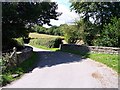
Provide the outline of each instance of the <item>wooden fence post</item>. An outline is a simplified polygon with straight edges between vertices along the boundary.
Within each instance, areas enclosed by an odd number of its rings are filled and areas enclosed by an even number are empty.
[[[18,64],[17,55],[16,51],[17,53],[17,48],[15,46],[13,49],[14,55],[14,59],[16,63],[16,67]]]

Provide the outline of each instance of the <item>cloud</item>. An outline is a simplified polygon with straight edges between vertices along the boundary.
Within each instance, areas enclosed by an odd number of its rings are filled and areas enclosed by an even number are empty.
[[[77,19],[79,19],[79,15],[74,12],[76,11],[70,11],[70,6],[69,8],[70,4],[70,3],[64,0],[64,3],[63,0],[59,0],[61,1],[57,2],[58,4],[58,9],[55,11],[60,12],[62,12],[62,15],[57,18],[60,20],[52,20],[51,18],[51,24],[54,25],[59,26],[61,24],[66,24],[64,23],[68,24],[73,22]],[[54,1],[55,1],[56,0],[54,0]],[[45,26],[45,25],[44,24],[44,26]]]

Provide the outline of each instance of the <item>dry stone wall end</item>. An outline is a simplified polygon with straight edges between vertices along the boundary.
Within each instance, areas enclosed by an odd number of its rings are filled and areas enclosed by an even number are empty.
[[[31,57],[33,50],[33,48],[29,47],[26,48],[20,52],[17,52],[17,60],[19,63],[20,64],[21,63],[30,57]]]

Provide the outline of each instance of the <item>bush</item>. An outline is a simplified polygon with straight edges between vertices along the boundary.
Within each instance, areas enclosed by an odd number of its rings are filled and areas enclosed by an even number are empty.
[[[14,80],[13,79],[12,75],[8,74],[4,74],[3,76],[2,74],[2,81],[1,79],[2,85],[3,86],[10,83],[10,82]]]
[[[31,38],[24,38],[23,40],[25,44],[28,44]]]
[[[20,46],[24,46],[24,42],[22,38],[17,38],[14,40],[16,40],[18,45]]]
[[[3,52],[10,51],[12,49],[14,48],[12,47],[17,47],[17,50],[19,50],[23,49],[24,43],[22,38],[17,38],[15,39],[7,39],[2,42],[2,48]]]
[[[24,43],[23,38],[17,38],[15,39],[16,41],[17,42],[15,48],[16,46],[18,51],[19,51],[23,49],[24,47]]]
[[[31,39],[30,42],[31,45],[37,45],[44,46],[48,48],[58,48],[61,43],[62,43],[62,39],[60,38],[40,38],[36,39]]]

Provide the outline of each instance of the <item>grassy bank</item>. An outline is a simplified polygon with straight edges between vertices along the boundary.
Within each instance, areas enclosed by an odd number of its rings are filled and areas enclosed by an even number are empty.
[[[106,54],[100,53],[102,54],[98,53],[90,53],[88,57],[92,59],[93,60],[100,62],[107,65],[109,67],[113,69],[119,73],[120,70],[118,72],[118,69],[119,69],[118,66],[118,55],[112,54]]]
[[[2,74],[2,80],[1,81],[3,86],[21,77],[21,75],[22,75],[27,72],[31,69],[32,69],[32,67],[36,64],[37,60],[37,54],[35,53],[33,53],[32,56],[23,62],[17,67],[15,68],[11,68],[6,72]],[[15,75],[16,75],[16,76],[15,77]]]

